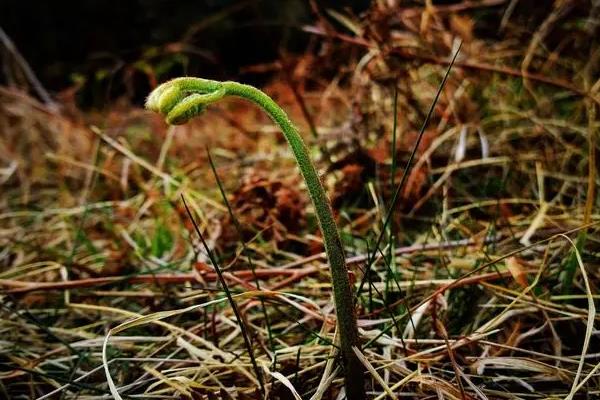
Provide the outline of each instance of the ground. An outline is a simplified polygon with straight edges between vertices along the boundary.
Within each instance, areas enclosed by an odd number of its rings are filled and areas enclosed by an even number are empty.
[[[484,1],[478,6],[466,2],[451,6],[405,8],[402,12],[381,2],[362,17],[334,15],[338,30],[322,21],[306,29],[323,41],[321,51],[283,57],[268,67],[273,76],[263,88],[286,110],[302,132],[330,196],[347,253],[349,273],[358,293],[357,309],[368,398],[529,399],[598,397],[597,287],[600,279],[596,148],[599,125],[598,45],[585,8],[562,2],[528,19],[516,12],[505,21],[486,14],[498,2]],[[281,133],[261,111],[239,99],[220,103],[186,125],[168,128],[161,117],[123,100],[101,111],[84,111],[65,101],[57,110],[14,88],[0,89],[0,188],[0,318],[0,398],[101,398],[116,386],[123,398],[258,398],[260,374],[270,398],[337,398],[343,390],[343,368],[338,362],[330,278],[319,231],[301,178]],[[220,268],[241,313],[242,323],[236,320],[214,268]],[[184,197],[217,264],[211,262],[183,205]],[[260,372],[254,368],[242,334],[248,335]],[[234,218],[230,215],[216,180],[221,182]],[[495,21],[498,32],[481,29]],[[452,55],[459,51],[456,63],[449,69]]]

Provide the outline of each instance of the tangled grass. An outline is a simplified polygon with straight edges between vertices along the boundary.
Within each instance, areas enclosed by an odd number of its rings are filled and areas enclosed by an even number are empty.
[[[528,26],[517,11],[508,16],[502,0],[449,6],[397,9],[380,1],[362,18],[334,15],[338,29],[325,19],[305,29],[324,39],[324,51],[299,57],[295,71],[284,71],[266,88],[290,113],[312,145],[334,205],[356,287],[365,282],[357,307],[362,344],[356,353],[367,369],[368,398],[527,399],[595,398],[600,395],[600,368],[596,305],[600,276],[597,196],[598,46],[585,23],[592,15],[571,2],[560,2]],[[315,219],[282,138],[262,134],[275,129],[262,114],[235,100],[208,111],[208,115],[188,126],[167,129],[158,118],[133,107],[101,113],[57,113],[18,91],[0,90],[0,182],[3,191],[0,200],[0,398],[107,398],[112,384],[123,398],[257,398],[259,385],[236,318],[179,197],[184,195],[239,307],[269,398],[335,399],[343,394],[330,281]],[[436,105],[380,247],[373,249],[426,112],[459,38],[464,42],[461,54]],[[499,39],[478,31],[478,23],[489,23],[490,13],[503,28]],[[218,176],[242,230],[237,232],[215,181]],[[305,73],[318,67],[335,72],[334,79]],[[216,177],[206,159],[205,145],[210,148],[215,163]]]

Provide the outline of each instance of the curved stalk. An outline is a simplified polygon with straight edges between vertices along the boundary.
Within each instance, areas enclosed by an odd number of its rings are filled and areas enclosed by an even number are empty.
[[[161,85],[152,92],[145,103],[147,108],[165,115],[168,124],[182,124],[197,115],[208,105],[228,96],[236,96],[249,100],[263,109],[281,129],[295,157],[308,189],[322,234],[331,274],[338,328],[344,365],[346,394],[349,400],[361,400],[365,398],[363,367],[353,350],[353,346],[359,347],[359,339],[354,304],[353,293],[349,280],[342,243],[337,228],[329,201],[317,172],[310,159],[308,151],[299,133],[284,111],[265,93],[251,86],[229,81],[223,82],[187,77],[172,80]]]

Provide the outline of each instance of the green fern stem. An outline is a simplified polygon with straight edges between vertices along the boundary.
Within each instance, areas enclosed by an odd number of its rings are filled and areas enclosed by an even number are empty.
[[[309,192],[322,234],[331,274],[334,298],[342,355],[344,363],[346,393],[349,400],[361,400],[365,398],[363,368],[352,348],[354,346],[359,347],[359,339],[354,304],[353,293],[350,283],[342,244],[333,215],[329,200],[316,170],[310,159],[307,148],[297,130],[283,110],[265,93],[251,86],[231,81],[222,82],[197,78],[185,77],[172,80],[157,87],[149,96],[146,103],[147,108],[165,115],[167,123],[175,125],[185,123],[200,113],[208,105],[228,96],[237,96],[253,102],[264,110],[281,129],[292,150]]]

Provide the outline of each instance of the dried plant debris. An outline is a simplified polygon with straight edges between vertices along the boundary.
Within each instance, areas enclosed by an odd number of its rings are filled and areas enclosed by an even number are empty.
[[[528,2],[484,0],[447,3],[376,1],[366,14],[330,13],[315,1],[316,22],[304,28],[318,49],[305,56],[285,55],[270,71],[282,71],[265,90],[282,103],[310,145],[333,203],[355,289],[365,282],[357,302],[361,347],[354,350],[365,367],[368,399],[575,399],[600,397],[600,377],[597,300],[600,281],[597,149],[600,111],[596,9],[577,2],[557,1],[535,8]],[[92,114],[74,110],[62,114],[17,91],[1,88],[0,101],[0,399],[100,399],[117,390],[121,398],[256,399],[261,393],[239,325],[205,248],[200,244],[180,199],[183,194],[236,302],[270,399],[341,399],[343,384],[328,271],[314,215],[291,157],[270,121],[236,100],[212,109],[188,126],[167,129],[157,118],[134,107]],[[461,40],[462,49],[432,114],[387,229],[381,229],[425,116],[453,53]],[[209,147],[233,213],[243,230],[238,233],[219,191],[204,148]]]

